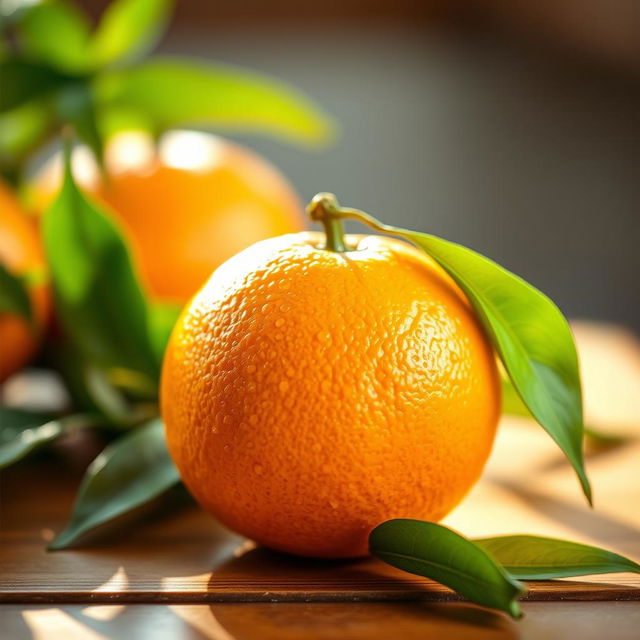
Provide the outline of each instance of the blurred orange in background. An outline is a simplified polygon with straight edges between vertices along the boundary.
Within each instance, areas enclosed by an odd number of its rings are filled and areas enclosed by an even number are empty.
[[[73,160],[75,176],[80,184],[112,210],[125,229],[143,278],[153,295],[166,301],[184,303],[195,293],[219,264],[256,241],[302,229],[303,221],[300,202],[292,187],[278,170],[263,158],[244,147],[210,134],[193,131],[172,131],[163,135],[156,146],[151,136],[145,133],[129,131],[118,134],[109,141],[105,154],[106,177],[101,176],[92,154],[84,146],[75,150]],[[58,155],[47,164],[37,178],[33,196],[35,207],[43,211],[56,194],[61,178],[61,159]]]
[[[13,313],[0,313],[0,382],[4,381],[9,375],[28,362],[33,355],[39,343],[39,329],[46,320],[49,303],[49,296],[46,285],[43,281],[45,264],[43,254],[34,225],[21,208],[15,196],[5,184],[0,182],[0,264],[13,275],[31,281],[29,290],[34,319],[34,326],[30,326],[26,319]]]

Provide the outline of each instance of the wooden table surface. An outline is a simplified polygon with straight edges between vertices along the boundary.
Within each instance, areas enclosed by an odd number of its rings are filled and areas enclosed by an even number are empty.
[[[35,464],[25,463],[5,471],[1,480],[0,545],[0,638],[134,638],[153,634],[153,638],[382,638],[401,634],[407,637],[503,638],[530,637],[579,637],[640,638],[640,575],[624,574],[532,583],[524,604],[525,620],[518,622],[461,602],[455,593],[429,580],[405,574],[371,558],[350,563],[303,560],[257,548],[223,528],[189,502],[175,498],[166,501],[162,510],[125,519],[75,549],[47,554],[45,544],[62,526],[70,510],[80,470],[72,462],[49,457]],[[640,560],[640,421],[635,402],[640,383],[640,347],[625,334],[584,327],[586,346],[582,349],[590,412],[603,428],[630,436],[625,444],[589,453],[587,467],[595,489],[595,510],[587,506],[570,469],[546,434],[527,420],[503,419],[494,451],[482,480],[445,522],[469,536],[527,532],[562,537],[603,546]],[[612,357],[625,382],[612,386],[609,374],[598,386],[589,382],[594,367],[606,374]],[[598,403],[616,399],[615,424],[607,424],[597,410]]]

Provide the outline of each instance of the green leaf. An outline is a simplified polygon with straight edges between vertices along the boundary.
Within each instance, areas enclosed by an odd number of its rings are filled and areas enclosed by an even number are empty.
[[[518,394],[536,420],[553,438],[572,464],[587,499],[591,504],[591,488],[585,471],[582,446],[584,433],[581,385],[575,344],[566,319],[551,300],[532,286],[489,259],[465,247],[428,234],[407,230],[384,224],[360,210],[340,207],[333,194],[319,193],[308,207],[310,218],[327,222],[333,218],[351,218],[359,220],[377,230],[407,239],[436,261],[452,278],[467,296],[504,366]]]
[[[510,380],[502,377],[502,399],[503,413],[510,415],[534,419],[530,412],[524,404]],[[608,433],[592,426],[585,425],[584,434],[590,443],[596,447],[603,448],[607,448],[617,446],[629,441],[629,437],[623,434],[617,433]]]
[[[92,151],[99,167],[103,167],[104,141],[97,120],[96,106],[92,89],[90,83],[83,81],[70,83],[58,92],[55,102],[56,109],[62,122],[72,124],[76,132],[81,139]]]
[[[591,489],[584,468],[582,445],[584,428],[583,424],[581,386],[576,349],[568,323],[554,303],[538,290],[489,259],[467,248],[427,234],[403,231],[404,235],[438,262],[466,294],[498,353],[516,390],[534,417],[559,445],[575,469],[587,499],[591,502]]]
[[[181,308],[176,305],[156,302],[150,306],[150,330],[152,345],[158,362],[161,364],[163,359],[165,350],[173,328],[181,312]]]
[[[68,77],[49,67],[32,62],[15,59],[7,59],[0,62],[0,112],[4,112],[18,107],[33,99],[45,96],[61,86],[68,81]]]
[[[44,215],[43,226],[44,243],[50,267],[58,315],[68,336],[77,346],[85,361],[100,368],[122,367],[145,373],[157,380],[159,367],[151,346],[148,329],[148,312],[146,300],[136,275],[124,238],[112,219],[95,204],[91,203],[78,189],[72,177],[67,149],[64,183],[58,198]]]
[[[64,71],[76,72],[89,68],[87,52],[90,38],[90,25],[86,16],[73,4],[59,0],[50,0],[38,4],[26,11],[19,22],[18,31],[21,43],[29,55]]]
[[[97,457],[89,467],[82,482],[70,522],[66,529],[58,535],[49,548],[62,549],[72,544],[84,533],[125,513],[157,497],[179,482],[179,476],[166,448],[162,422],[156,419],[115,440]]]
[[[142,55],[151,50],[162,35],[168,22],[174,4],[172,0],[116,0],[108,6],[96,31],[92,45],[92,55],[97,65],[102,66],[117,62],[128,61]]]
[[[607,573],[624,572],[640,573],[640,565],[618,554],[592,546],[557,539],[526,535],[510,535],[474,540],[475,544],[481,547],[499,561],[510,574],[516,578],[528,580],[540,580]]]
[[[158,130],[185,125],[211,127],[268,134],[307,144],[327,143],[333,134],[333,125],[329,118],[307,98],[279,80],[231,66],[173,58],[156,58],[150,61],[104,78],[100,90],[101,99],[108,105],[138,110],[154,122]]]
[[[51,127],[52,117],[47,106],[39,101],[33,101],[16,108],[0,114],[0,166],[7,167],[19,165],[43,141]]]
[[[64,433],[80,427],[88,426],[92,423],[91,418],[87,416],[77,415],[51,420],[43,414],[7,408],[0,408],[0,468],[6,467],[25,457],[38,448],[54,440]]]
[[[31,324],[33,321],[33,312],[30,299],[22,280],[8,271],[1,263],[0,266],[0,313],[6,313],[21,316]]]
[[[521,616],[517,598],[525,588],[513,578],[483,549],[446,527],[433,523],[407,519],[396,519],[382,523],[371,532],[369,539],[371,553],[388,564],[408,572],[430,578],[452,589],[474,603],[504,611],[514,617]]]

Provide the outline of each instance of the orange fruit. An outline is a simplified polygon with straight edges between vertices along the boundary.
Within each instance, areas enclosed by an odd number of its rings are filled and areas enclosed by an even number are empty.
[[[0,263],[12,274],[18,276],[33,276],[37,279],[42,277],[45,267],[44,257],[35,226],[25,213],[10,188],[0,182]],[[37,327],[30,326],[21,316],[0,311],[0,383],[25,364],[33,355],[39,345],[39,328],[44,324],[47,315],[49,299],[47,288],[42,282],[28,288]]]
[[[438,521],[460,501],[479,476],[491,449],[500,410],[500,384],[494,353],[467,300],[449,277],[429,258],[403,241],[376,236],[347,236],[348,251],[340,253],[325,249],[322,234],[299,232],[259,242],[222,264],[182,313],[171,337],[163,366],[161,402],[169,450],[187,486],[202,506],[228,527],[271,548],[300,555],[320,557],[351,557],[367,554],[370,529],[387,519],[402,517]]]
[[[74,152],[74,174],[80,185],[111,208],[128,233],[134,256],[147,286],[155,296],[170,301],[184,303],[202,286],[214,268],[239,251],[259,240],[302,229],[303,225],[298,198],[284,177],[264,159],[245,148],[209,134],[190,131],[173,131],[164,135],[156,146],[148,135],[140,132],[124,132],[113,137],[106,147],[107,181],[102,180],[90,153],[83,147]],[[61,173],[61,159],[57,156],[37,177],[33,195],[36,208],[44,209],[58,190]]]

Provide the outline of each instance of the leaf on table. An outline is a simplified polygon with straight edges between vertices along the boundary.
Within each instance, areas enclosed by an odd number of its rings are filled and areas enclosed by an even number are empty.
[[[11,273],[0,263],[0,313],[16,315],[21,317],[31,325],[33,322],[33,312],[29,296],[21,279]]]
[[[165,442],[163,424],[158,418],[141,426],[112,442],[90,465],[81,484],[70,522],[64,531],[59,534],[49,547],[54,550],[64,548],[74,543],[82,534],[127,512],[157,497],[179,482],[179,475],[168,453]]]
[[[0,61],[0,112],[4,112],[18,107],[32,100],[46,96],[70,80],[67,76],[47,66],[33,62],[11,58]]]
[[[177,58],[155,58],[150,61],[104,77],[98,90],[102,101],[108,109],[116,106],[137,110],[150,119],[158,130],[187,125],[221,128],[273,135],[302,143],[317,145],[327,143],[334,136],[334,125],[328,116],[324,113],[305,96],[280,80],[232,66]]]
[[[136,275],[125,239],[113,220],[97,205],[89,201],[76,186],[72,175],[67,150],[65,165],[65,179],[59,196],[44,215],[43,226],[44,243],[50,267],[58,317],[70,339],[77,345],[85,361],[102,368],[123,367],[144,373],[157,380],[159,367],[150,342],[148,310],[146,298]]]
[[[82,415],[74,415],[53,419],[44,414],[2,407],[0,411],[0,468],[6,467],[22,459],[32,452],[69,431],[92,424],[92,418]]]
[[[91,54],[98,67],[118,62],[129,61],[150,51],[162,35],[169,21],[170,14],[174,4],[173,0],[115,0],[106,9],[98,26],[92,43]]]
[[[472,541],[496,558],[512,576],[519,579],[538,580],[618,572],[631,572],[640,573],[640,565],[618,554],[593,546],[557,539],[528,535],[508,535],[489,538],[476,539]]]
[[[371,553],[390,565],[411,573],[427,577],[449,587],[474,603],[504,611],[516,618],[521,615],[517,600],[524,587],[513,578],[489,555],[480,547],[450,529],[438,524],[408,519],[396,519],[382,523],[371,532],[369,540]]]
[[[86,15],[74,4],[60,0],[51,0],[36,4],[23,13],[18,23],[17,28],[20,43],[27,54],[63,71],[72,72],[83,71],[89,67],[87,52],[91,34],[90,24]]]

